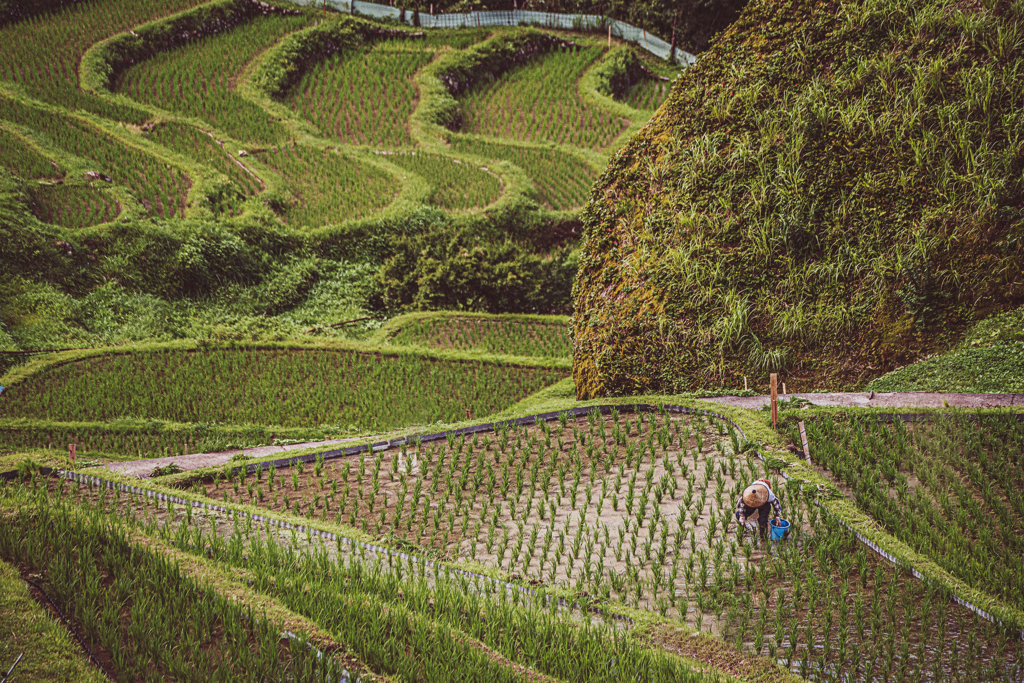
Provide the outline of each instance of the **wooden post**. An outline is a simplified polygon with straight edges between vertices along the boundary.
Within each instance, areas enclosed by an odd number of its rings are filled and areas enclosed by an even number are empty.
[[[69,444],[69,459],[71,463],[72,467],[74,467],[76,462],[76,444],[72,443],[73,444]]]
[[[778,415],[778,377],[776,373],[770,373],[770,390],[771,412],[771,419],[773,428],[777,427]]]
[[[807,439],[804,422],[800,420],[799,425],[799,430],[801,438],[803,450],[809,466],[812,464],[810,459],[808,439]]]
[[[782,385],[783,389],[782,393],[784,396],[788,394],[786,387],[786,385],[783,381]]]
[[[744,376],[744,390],[748,390],[748,381],[746,376]]]
[[[608,30],[608,47],[611,48],[612,42],[612,27],[611,23],[609,23]]]

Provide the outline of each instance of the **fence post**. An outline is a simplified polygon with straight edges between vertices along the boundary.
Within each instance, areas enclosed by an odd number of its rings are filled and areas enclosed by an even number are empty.
[[[799,430],[801,438],[803,450],[809,466],[813,465],[812,464],[809,452],[809,445],[805,429],[804,421],[799,421]]]
[[[778,414],[778,375],[775,373],[770,373],[770,391],[771,413],[771,419],[773,428],[777,428]]]

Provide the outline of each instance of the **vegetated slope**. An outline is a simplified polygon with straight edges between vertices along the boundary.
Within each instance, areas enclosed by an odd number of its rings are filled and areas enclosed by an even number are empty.
[[[221,422],[307,427],[328,424],[352,424],[370,429],[389,429],[438,421],[453,422],[465,417],[465,410],[483,416],[507,407],[565,376],[564,370],[542,367],[517,367],[474,361],[458,362],[405,354],[384,356],[343,350],[299,349],[224,349],[215,350],[151,352],[98,356],[48,369],[6,390],[0,398],[0,417],[20,416],[56,420],[106,421],[125,416],[195,422]]]
[[[1021,519],[1024,514],[1024,460],[1021,448],[1024,443],[1024,425],[1013,416],[982,416],[977,424],[963,417],[910,427],[899,421],[887,426],[872,415],[843,422],[824,419],[808,422],[808,438],[814,446],[814,462],[828,468],[831,475],[852,490],[852,498],[886,530],[966,584],[996,597],[1019,610],[1024,610],[1024,581],[1017,569],[1024,560],[1024,540]],[[799,434],[793,426],[788,437],[799,444]]]
[[[481,351],[485,353],[554,358],[567,358],[572,354],[565,318],[547,317],[502,317],[449,314],[433,314],[437,316],[412,319],[407,321],[401,318],[392,321],[388,326],[394,326],[388,338],[393,344],[424,346],[449,349]]]
[[[679,80],[655,118],[616,156],[596,186],[584,214],[584,245],[574,290],[575,379],[579,397],[715,385],[742,386],[741,374],[762,385],[769,371],[785,371],[791,385],[804,389],[853,385],[948,342],[974,319],[1024,299],[1024,217],[1021,187],[1024,158],[1022,11],[1019,3],[968,4],[931,0],[915,3],[758,0]]]
[[[873,381],[868,388],[878,391],[932,391],[978,393],[1024,393],[1024,307],[982,320],[964,336],[960,343],[947,353],[926,359],[896,370]]]

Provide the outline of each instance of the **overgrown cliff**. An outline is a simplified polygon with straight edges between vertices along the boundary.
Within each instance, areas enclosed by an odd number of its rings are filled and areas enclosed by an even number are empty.
[[[594,189],[584,217],[584,244],[574,290],[574,373],[579,397],[714,387],[742,388],[744,375],[761,388],[772,370],[799,390],[860,386],[873,376],[950,344],[974,320],[1024,301],[1024,63],[1024,3],[968,0],[753,0],[739,18],[674,86],[672,94],[652,121],[614,158]]]

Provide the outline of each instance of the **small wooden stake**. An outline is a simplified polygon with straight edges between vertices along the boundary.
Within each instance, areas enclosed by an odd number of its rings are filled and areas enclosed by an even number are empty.
[[[76,461],[76,444],[72,443],[73,444],[69,444],[69,460],[74,468]]]
[[[609,24],[608,29],[608,47],[611,48],[612,42],[612,28],[611,24]]]
[[[774,429],[777,426],[778,416],[778,377],[776,373],[770,373],[770,390],[771,412],[771,420]]]
[[[809,445],[808,440],[806,434],[804,422],[800,420],[799,425],[799,430],[802,442],[802,445],[805,456],[809,465],[811,465],[811,461],[809,451]]]
[[[744,376],[744,390],[748,390],[748,381],[746,376]]]
[[[782,394],[785,396],[788,393],[786,388],[786,384],[783,382],[782,386],[783,388]]]

